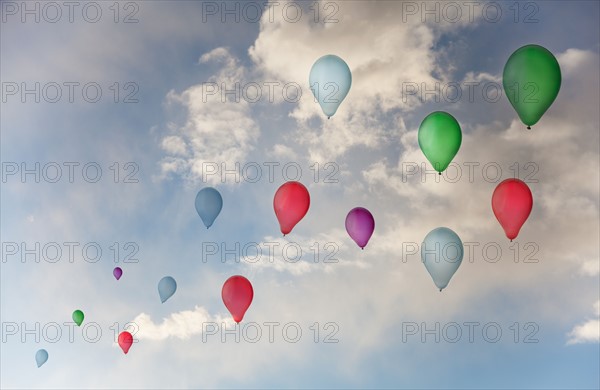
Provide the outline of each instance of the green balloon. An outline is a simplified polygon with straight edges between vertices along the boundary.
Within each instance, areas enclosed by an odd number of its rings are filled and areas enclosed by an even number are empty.
[[[75,323],[79,326],[81,325],[84,319],[84,313],[80,310],[75,310],[72,315],[72,317]]]
[[[503,86],[506,94],[511,104],[517,112],[521,120],[528,128],[538,122],[557,97],[561,84],[561,72],[558,62],[552,53],[542,46],[536,45],[526,45],[515,51],[509,58],[504,68],[503,75]]]
[[[459,150],[462,140],[462,134],[460,126],[456,119],[451,115],[445,112],[437,111],[428,115],[422,122],[419,128],[418,135],[418,141],[421,149],[426,157],[433,166],[435,170],[441,174],[448,166]]]

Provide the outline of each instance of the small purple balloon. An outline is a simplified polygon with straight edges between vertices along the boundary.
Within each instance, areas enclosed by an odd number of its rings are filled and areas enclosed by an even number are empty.
[[[118,280],[120,279],[123,273],[122,269],[120,267],[116,267],[115,269],[114,267],[113,273],[114,277]]]
[[[373,216],[368,210],[362,207],[356,207],[349,212],[346,218],[345,225],[347,231],[350,236],[362,250],[366,246],[374,231],[375,223]]]

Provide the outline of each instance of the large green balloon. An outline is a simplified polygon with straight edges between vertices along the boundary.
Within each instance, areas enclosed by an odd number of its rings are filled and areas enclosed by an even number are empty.
[[[84,313],[80,310],[75,310],[72,315],[72,317],[75,323],[79,326],[81,325],[84,319]]]
[[[526,45],[515,51],[508,60],[503,70],[503,84],[506,95],[522,121],[528,128],[538,122],[557,97],[561,83],[561,72],[558,62],[552,53],[542,46],[536,45]]]
[[[433,166],[435,170],[441,174],[448,166],[459,150],[462,140],[462,134],[460,126],[456,119],[451,115],[445,112],[437,111],[428,115],[422,122],[419,128],[418,135],[418,141],[421,149],[426,157]]]

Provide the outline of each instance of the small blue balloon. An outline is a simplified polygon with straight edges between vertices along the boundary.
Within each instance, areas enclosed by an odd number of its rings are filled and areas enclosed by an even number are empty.
[[[209,228],[213,223],[221,211],[223,205],[223,201],[220,193],[215,189],[211,187],[206,187],[199,191],[195,200],[195,207],[205,226]]]
[[[172,296],[173,296],[177,288],[177,284],[175,280],[171,276],[166,276],[161,279],[158,284],[158,290],[161,301],[163,304],[167,300]]]
[[[450,280],[459,267],[462,261],[464,250],[462,242],[458,235],[450,229],[445,227],[439,227],[428,233],[423,242],[421,249],[421,259],[436,285],[441,292],[448,284]]]
[[[322,109],[325,115],[329,118],[335,114],[339,106],[349,92],[352,82],[352,77],[350,69],[344,60],[335,55],[325,55],[317,60],[313,65],[310,72],[309,80],[310,88]]]
[[[38,350],[35,356],[36,361],[37,365],[38,368],[42,366],[48,359],[48,353],[45,349],[42,349]]]

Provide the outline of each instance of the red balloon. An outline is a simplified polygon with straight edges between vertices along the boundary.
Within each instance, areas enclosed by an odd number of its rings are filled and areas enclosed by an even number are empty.
[[[506,235],[511,241],[517,237],[520,229],[527,219],[531,212],[533,204],[532,194],[528,186],[522,181],[518,179],[506,179],[497,186],[492,197],[492,208],[494,213],[504,230]]]
[[[124,331],[119,334],[118,339],[118,343],[121,348],[126,355],[133,343],[133,339],[132,335],[128,332]]]
[[[276,216],[280,225],[280,229],[284,236],[290,233],[294,227],[306,214],[310,205],[310,196],[305,186],[297,181],[290,181],[283,184],[276,192],[273,203]]]
[[[225,305],[237,323],[241,322],[253,299],[253,289],[249,280],[242,276],[236,275],[226,280],[222,288],[222,298]]]

